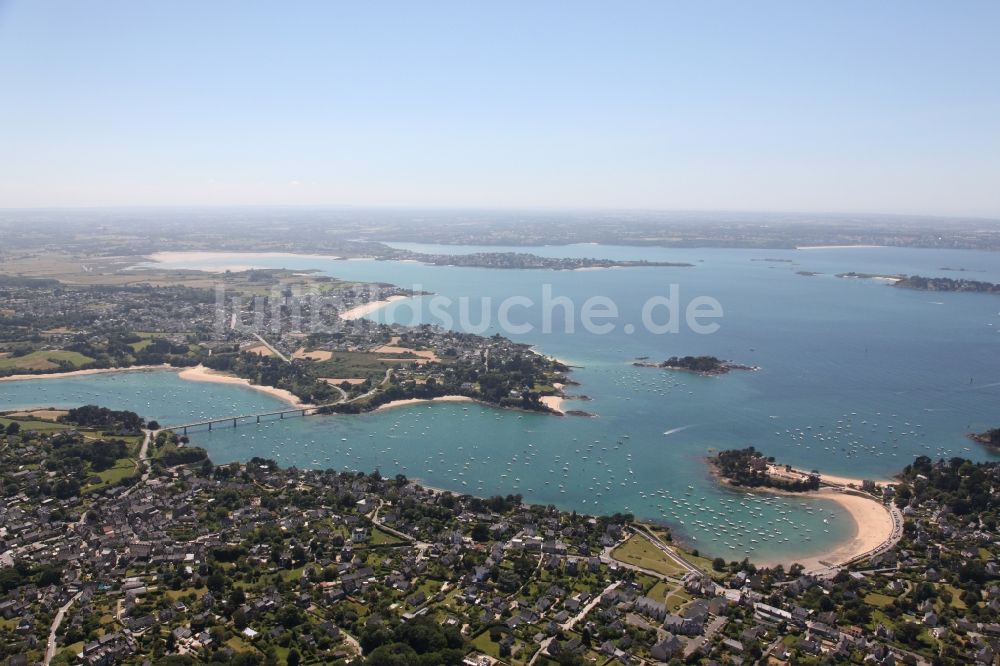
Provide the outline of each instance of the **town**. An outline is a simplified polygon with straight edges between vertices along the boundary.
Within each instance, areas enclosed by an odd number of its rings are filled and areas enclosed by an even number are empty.
[[[796,565],[763,569],[746,562],[710,560],[674,544],[668,528],[635,521],[631,515],[590,516],[523,504],[519,496],[480,498],[426,488],[401,476],[282,468],[268,459],[214,466],[202,448],[133,414],[91,407],[10,413],[0,416],[2,469],[0,647],[9,664],[222,663],[498,664],[803,663],[994,663],[1000,632],[1000,571],[995,540],[1000,464],[918,459],[901,473],[892,500],[906,519],[898,546],[842,568],[817,574]]]
[[[177,368],[198,368],[243,377],[253,384],[285,390],[299,402],[341,412],[369,411],[391,401],[456,395],[503,407],[554,413],[546,398],[558,398],[567,383],[569,367],[499,335],[487,337],[427,325],[409,326],[380,324],[362,317],[374,308],[415,293],[392,285],[344,283],[324,277],[293,275],[287,271],[249,270],[220,276],[215,289],[184,284],[74,285],[38,278],[0,277],[0,376],[167,365]]]

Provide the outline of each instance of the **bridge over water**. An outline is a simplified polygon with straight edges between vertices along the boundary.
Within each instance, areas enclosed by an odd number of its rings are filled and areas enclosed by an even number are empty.
[[[339,403],[332,403],[328,405],[302,407],[280,410],[209,419],[161,427],[162,430],[179,431],[185,435],[192,429],[207,426],[207,430],[212,431],[213,426],[222,426],[235,428],[241,424],[253,423],[258,424],[269,417],[277,417],[280,421],[288,417],[303,417],[320,413],[321,408],[331,406]]]

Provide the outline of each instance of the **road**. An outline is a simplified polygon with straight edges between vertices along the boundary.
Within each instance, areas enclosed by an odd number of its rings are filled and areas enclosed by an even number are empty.
[[[606,587],[602,593],[596,596],[585,606],[581,610],[577,615],[561,625],[561,628],[565,631],[569,631],[590,612],[599,604],[602,596],[616,588],[620,585],[621,581],[615,581]]]
[[[64,618],[66,613],[72,605],[82,594],[82,590],[67,601],[57,612],[50,627],[46,651],[42,663],[43,666],[48,666],[56,654],[57,644],[57,632]]]
[[[291,363],[291,360],[287,357],[275,347],[269,343],[261,336],[257,332],[251,333],[260,343],[266,347],[279,358],[287,363]]]
[[[143,429],[144,438],[139,450],[137,466],[144,466],[144,470],[139,481],[124,492],[123,496],[129,495],[137,488],[147,481],[151,472],[149,465],[147,464],[149,460],[149,446],[153,437],[157,431]],[[81,522],[85,519],[85,515],[81,517]]]
[[[651,531],[644,527],[639,528],[633,527],[632,529],[638,533],[640,532],[655,546],[665,554],[670,559],[679,566],[689,572],[698,572],[701,571],[691,564],[686,560],[675,553],[673,549],[654,535]]]
[[[369,397],[385,386],[390,380],[392,370],[391,368],[386,370],[385,376],[381,383],[367,392],[348,401],[349,402],[355,402]]]
[[[418,560],[424,557],[426,550],[430,548],[432,544],[427,542],[421,541],[407,534],[386,525],[378,519],[378,515],[383,505],[383,501],[380,499],[378,505],[369,517],[373,524],[384,531],[408,542],[416,549]]]
[[[545,639],[539,644],[539,648],[534,654],[531,659],[526,666],[534,666],[534,665],[538,658],[544,654],[555,637],[553,636]]]

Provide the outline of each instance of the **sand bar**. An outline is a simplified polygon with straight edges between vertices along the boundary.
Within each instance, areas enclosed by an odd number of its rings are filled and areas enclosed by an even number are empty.
[[[363,317],[389,305],[394,302],[408,298],[407,296],[399,295],[394,295],[383,300],[367,302],[349,309],[339,314],[341,319],[348,320],[355,320]]]
[[[459,395],[447,395],[428,399],[406,399],[391,401],[377,407],[375,411],[382,411],[394,408],[412,405],[436,403],[439,402],[475,402],[471,397]]]

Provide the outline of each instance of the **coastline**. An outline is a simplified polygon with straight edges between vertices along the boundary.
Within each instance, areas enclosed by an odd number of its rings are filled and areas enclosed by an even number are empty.
[[[412,405],[427,404],[442,402],[476,402],[474,399],[467,396],[457,395],[446,395],[428,399],[415,398],[396,400],[385,403],[377,407],[373,412],[385,411],[390,409]]]
[[[251,389],[263,392],[283,400],[296,407],[309,408],[316,406],[305,403],[291,392],[284,389],[268,386],[253,384],[250,380],[212,370],[202,365],[192,367],[183,369],[177,373],[179,378],[189,381],[219,383],[224,384],[241,385]]]
[[[804,558],[795,558],[791,561],[777,560],[763,560],[759,562],[752,560],[756,565],[766,567],[782,564],[786,567],[796,562],[802,565],[807,572],[821,572],[842,566],[864,555],[870,553],[893,537],[894,529],[893,519],[889,511],[882,503],[870,497],[827,487],[819,490],[800,493],[795,493],[766,488],[755,488],[751,490],[796,497],[805,497],[832,501],[845,510],[855,526],[854,534],[848,539],[839,543],[823,553]]]
[[[344,320],[355,320],[364,317],[397,301],[404,300],[410,297],[401,295],[394,295],[382,300],[368,302],[349,309],[339,314],[339,317]]]
[[[723,487],[740,492],[765,493],[787,497],[827,500],[835,503],[847,513],[855,528],[851,537],[834,545],[822,553],[803,558],[777,558],[749,559],[759,567],[789,566],[795,563],[801,564],[807,572],[815,573],[827,571],[846,564],[873,551],[893,538],[895,531],[894,519],[888,508],[875,497],[865,494],[838,482],[845,481],[860,487],[860,481],[845,477],[827,476],[820,473],[821,487],[817,490],[796,492],[763,486],[749,487],[735,485],[721,475],[711,462],[707,461],[710,475]]]
[[[78,370],[56,373],[31,374],[11,375],[0,378],[0,382],[7,381],[17,381],[41,379],[59,379],[78,376],[128,372],[158,371],[176,369],[168,364],[162,364],[160,365],[135,366],[120,368],[99,368]]]
[[[850,477],[828,474],[820,472],[819,474],[821,486],[828,486],[855,487],[862,490],[864,480]],[[882,479],[867,479],[874,483],[877,487],[883,488],[895,483],[894,481]],[[811,473],[804,470],[792,467],[791,473],[805,476],[809,476]],[[769,465],[769,471],[772,473],[784,471],[784,466],[780,465]]]
[[[561,415],[565,415],[565,411],[563,408],[563,404],[566,399],[562,392],[564,388],[564,385],[560,383],[554,383],[553,385],[557,392],[557,394],[549,396],[544,396],[540,398],[540,402],[548,408]]]

